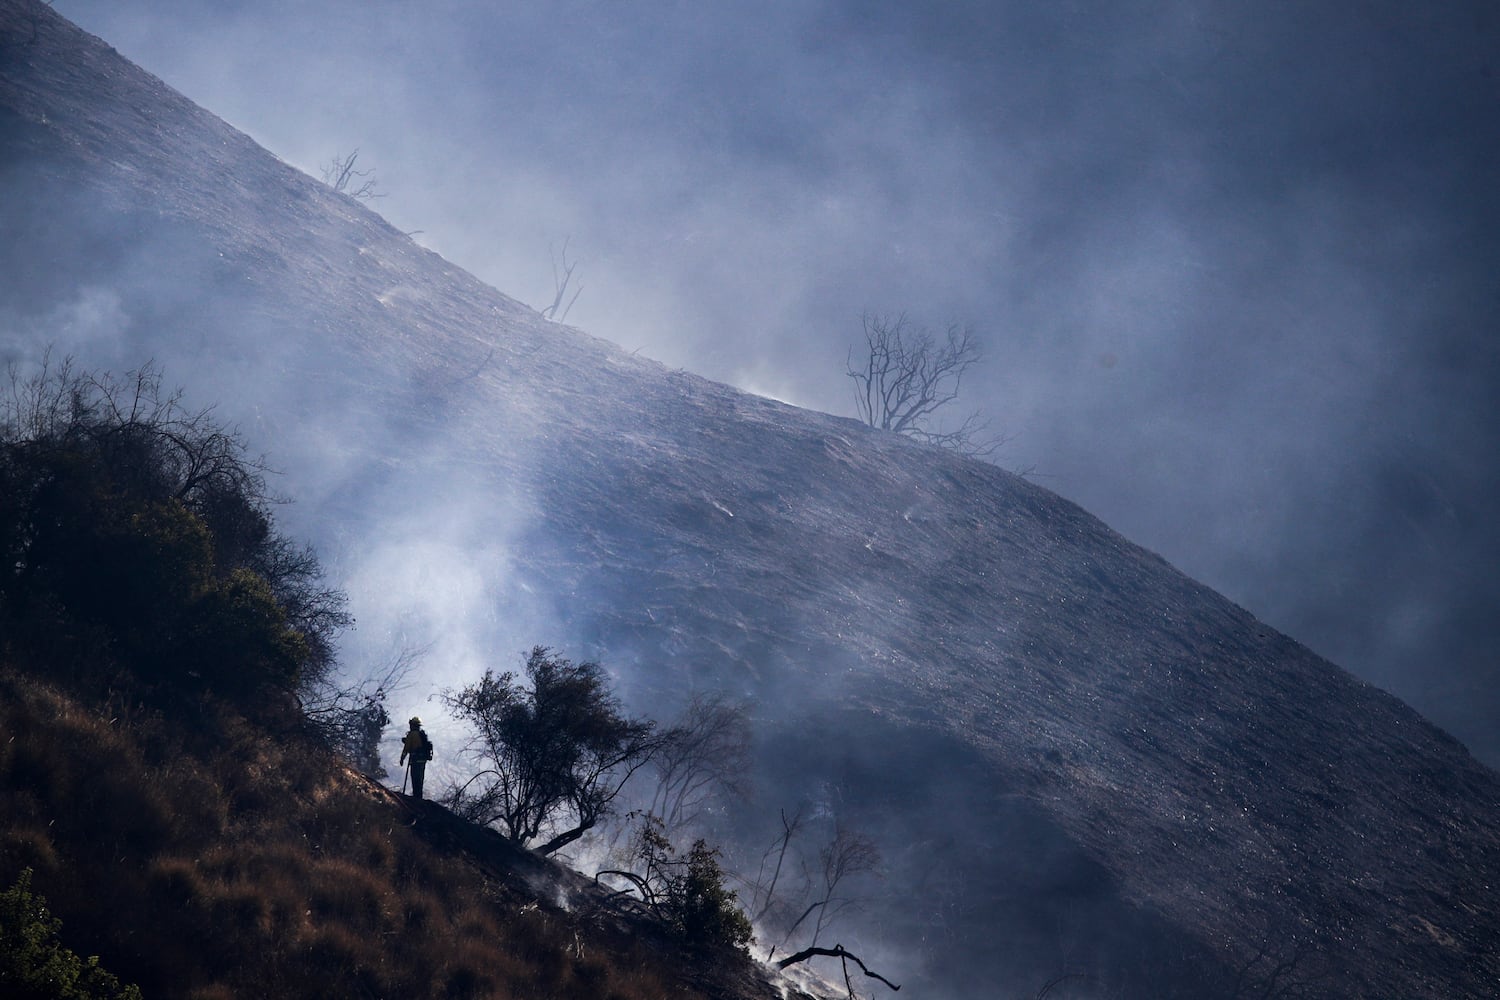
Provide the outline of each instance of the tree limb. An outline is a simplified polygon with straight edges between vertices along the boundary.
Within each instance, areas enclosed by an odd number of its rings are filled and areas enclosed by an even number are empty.
[[[900,987],[879,974],[870,970],[858,956],[844,949],[842,945],[837,945],[831,949],[814,946],[802,950],[778,962],[776,967],[783,969],[816,956],[836,957],[849,960],[857,964],[867,977],[877,979],[895,991],[899,991]]]

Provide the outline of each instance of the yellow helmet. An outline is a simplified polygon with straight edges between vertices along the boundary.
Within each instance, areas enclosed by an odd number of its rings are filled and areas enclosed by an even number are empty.
[[[412,717],[410,720],[410,728],[415,729],[420,728],[421,722],[418,717]]]

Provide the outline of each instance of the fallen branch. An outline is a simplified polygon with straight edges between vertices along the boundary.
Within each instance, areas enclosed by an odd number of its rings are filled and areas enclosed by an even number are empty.
[[[783,969],[816,956],[837,957],[846,960],[852,960],[868,977],[876,979],[888,986],[894,991],[898,991],[901,987],[869,969],[858,956],[846,950],[840,944],[831,949],[813,946],[796,953],[778,962],[776,968]]]
[[[601,877],[607,875],[618,876],[631,882],[641,894],[643,903],[654,906],[654,896],[645,880],[633,873],[620,870],[603,869],[597,872],[594,880],[596,885],[600,885],[606,888],[610,888],[614,896],[628,894],[629,889],[615,889],[604,885],[600,881]]]

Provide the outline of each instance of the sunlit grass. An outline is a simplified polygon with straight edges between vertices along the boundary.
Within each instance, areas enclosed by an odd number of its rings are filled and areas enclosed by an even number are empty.
[[[204,701],[188,726],[176,727],[166,713],[106,697],[97,707],[13,669],[0,669],[0,882],[28,867],[64,923],[70,947],[100,956],[107,967],[151,996],[233,997],[373,996],[649,998],[702,995],[683,987],[679,955],[617,929],[605,930],[485,876],[460,852],[436,851],[412,828],[410,815],[302,736],[294,725],[272,731],[217,703]]]

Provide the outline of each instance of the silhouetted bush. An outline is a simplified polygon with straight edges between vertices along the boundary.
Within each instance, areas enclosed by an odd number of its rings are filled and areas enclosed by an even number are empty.
[[[634,835],[630,853],[634,872],[610,870],[598,874],[618,876],[631,883],[649,909],[665,922],[678,938],[695,947],[728,947],[745,954],[753,937],[752,925],[738,905],[737,894],[725,886],[719,851],[698,838],[686,856],[679,856],[665,834],[662,820],[648,813]]]
[[[564,815],[572,822],[536,849],[547,854],[579,838],[606,815],[628,779],[656,755],[665,740],[651,721],[626,718],[609,687],[607,675],[597,663],[574,663],[538,645],[526,659],[524,685],[508,672],[497,676],[488,669],[479,681],[460,690],[444,692],[444,703],[474,730],[474,739],[460,752],[478,766],[478,773],[446,796],[447,803],[462,816],[482,825],[493,825],[512,841],[526,845]]]
[[[669,892],[667,913],[675,929],[688,942],[697,945],[726,946],[746,953],[753,934],[750,923],[738,906],[735,892],[724,887],[724,872],[718,862],[719,850],[707,848],[706,842],[700,839],[695,842],[686,859],[685,871]]]
[[[10,397],[0,401],[0,622],[9,641],[34,650],[71,651],[74,664],[113,662],[149,682],[211,689],[243,697],[264,685],[286,690],[324,678],[333,666],[332,640],[349,622],[341,592],[322,586],[317,558],[274,531],[262,462],[249,456],[241,437],[162,390],[159,374],[149,367],[122,378],[76,372],[66,363],[23,381],[13,371]]]

